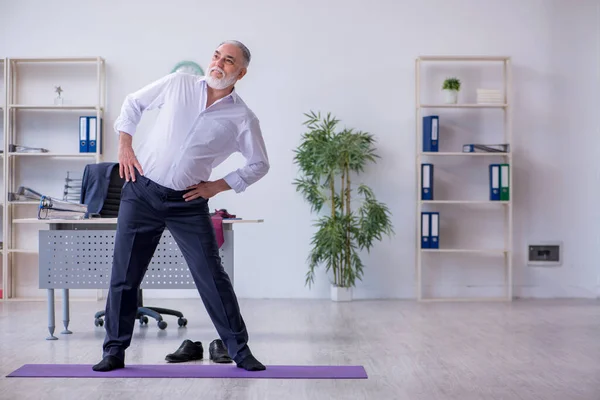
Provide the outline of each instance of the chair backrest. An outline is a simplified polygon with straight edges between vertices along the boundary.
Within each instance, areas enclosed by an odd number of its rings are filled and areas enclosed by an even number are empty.
[[[116,218],[118,215],[122,188],[125,182],[119,175],[119,163],[103,162],[104,163],[89,164],[85,166],[82,182],[80,203],[88,205],[88,215],[100,215],[100,217]]]
[[[125,181],[119,174],[119,168],[117,164],[111,171],[108,187],[107,195],[102,208],[100,212],[101,217],[113,218],[117,218],[120,205],[121,191]]]

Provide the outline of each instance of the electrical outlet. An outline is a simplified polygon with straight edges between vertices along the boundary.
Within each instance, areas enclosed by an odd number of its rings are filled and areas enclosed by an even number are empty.
[[[529,244],[528,247],[528,265],[533,266],[557,266],[562,265],[562,242],[541,242],[543,243]]]

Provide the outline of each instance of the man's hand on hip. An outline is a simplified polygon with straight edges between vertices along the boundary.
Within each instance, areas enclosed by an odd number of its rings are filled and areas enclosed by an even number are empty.
[[[140,175],[144,175],[142,169],[135,155],[132,145],[132,137],[128,134],[121,131],[118,156],[120,177],[128,181],[130,180],[135,181],[135,172],[134,168],[137,169]]]
[[[186,189],[190,190],[183,195],[185,201],[189,201],[194,200],[201,197],[207,199],[214,197],[215,195],[219,193],[230,189],[229,185],[222,179],[216,181],[202,182],[198,184],[191,186]]]

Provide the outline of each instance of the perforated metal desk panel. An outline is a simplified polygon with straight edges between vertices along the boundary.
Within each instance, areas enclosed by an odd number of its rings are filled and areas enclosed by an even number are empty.
[[[63,289],[63,335],[69,333],[69,289],[108,289],[110,280],[117,219],[69,220],[40,220],[36,218],[14,219],[12,223],[41,224],[48,224],[50,230],[39,230],[39,287],[48,291],[48,329],[50,333],[48,340],[57,340],[54,335],[55,325],[55,308],[54,289]],[[140,288],[181,289],[196,289],[195,285],[184,258],[170,232],[165,229]],[[234,278],[234,242],[233,225],[241,223],[262,223],[263,219],[253,220],[230,219],[223,221],[224,242],[220,250],[220,254],[223,266],[233,284]]]
[[[43,289],[109,289],[113,257],[115,230],[107,230],[104,224],[97,230],[86,226],[76,230],[70,229],[52,229],[39,232],[39,287]],[[143,280],[141,288],[166,289],[195,289],[196,287],[185,260],[170,232],[165,230]],[[230,225],[224,225],[224,242],[220,250],[220,254],[223,266],[233,283],[234,278],[233,263],[233,231]]]

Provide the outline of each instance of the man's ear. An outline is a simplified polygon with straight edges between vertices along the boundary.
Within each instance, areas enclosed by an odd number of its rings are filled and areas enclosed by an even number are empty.
[[[244,77],[247,72],[247,67],[246,69],[245,67],[241,69],[238,75],[237,79],[240,80]]]

